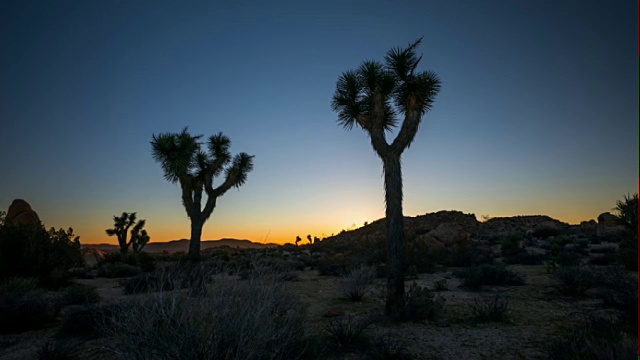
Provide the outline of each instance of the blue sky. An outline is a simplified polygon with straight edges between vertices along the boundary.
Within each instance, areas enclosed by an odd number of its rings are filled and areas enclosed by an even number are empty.
[[[638,98],[637,1],[458,1],[266,2],[72,1],[50,2],[8,1],[0,2],[0,168],[0,208],[6,209],[15,197],[29,201],[47,226],[73,227],[84,243],[115,241],[103,235],[113,215],[134,210],[145,220],[153,242],[189,236],[189,221],[181,204],[178,186],[164,181],[159,165],[152,160],[149,142],[153,133],[180,131],[186,125],[192,133],[209,135],[221,131],[232,139],[232,151],[255,155],[255,168],[242,188],[225,193],[204,229],[203,239],[229,237],[285,242],[299,234],[328,235],[384,216],[382,167],[363,130],[343,131],[329,105],[339,75],[369,59],[381,60],[389,48],[404,46],[423,35],[421,68],[435,71],[443,81],[432,111],[427,113],[414,143],[403,155],[405,214],[412,216],[445,209],[492,216],[544,214],[572,223],[590,219],[615,206],[616,199],[637,191],[638,161]]]

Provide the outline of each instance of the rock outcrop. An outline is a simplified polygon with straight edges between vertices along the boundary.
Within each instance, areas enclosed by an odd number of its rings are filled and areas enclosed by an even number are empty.
[[[589,233],[594,233],[596,232],[598,227],[598,223],[594,220],[592,219],[588,221],[582,221],[580,224],[580,229],[582,232]]]
[[[482,237],[488,238],[503,237],[512,235],[532,233],[534,231],[542,229],[565,230],[569,228],[569,224],[564,223],[548,216],[540,215],[535,215],[531,216],[500,217],[493,218],[485,222],[480,225],[480,232]]]
[[[38,215],[31,207],[29,203],[22,199],[15,199],[9,207],[6,215],[5,222],[8,224],[20,224],[41,225],[40,219]]]
[[[608,212],[598,215],[597,235],[600,236],[616,235],[624,231],[624,226],[620,225],[616,217]]]

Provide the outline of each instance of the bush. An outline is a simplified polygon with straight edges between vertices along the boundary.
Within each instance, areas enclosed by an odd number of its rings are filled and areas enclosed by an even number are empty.
[[[580,267],[562,267],[550,276],[557,282],[554,287],[561,293],[566,296],[579,296],[583,294],[594,286],[595,280],[592,271],[588,269]]]
[[[543,263],[545,256],[538,254],[531,254],[525,251],[524,252],[520,252],[512,256],[503,258],[503,263],[511,265],[511,264],[534,265],[539,265]]]
[[[616,257],[610,254],[605,254],[603,255],[591,257],[589,259],[589,265],[598,266],[606,266],[610,265],[614,263],[616,259]]]
[[[59,306],[78,305],[93,303],[96,303],[100,301],[100,296],[97,291],[95,287],[87,285],[76,284],[64,289],[59,296],[57,302]]]
[[[563,335],[557,338],[545,347],[545,349],[550,359],[556,360],[602,360],[635,359],[637,355],[638,344],[637,337],[631,336],[620,331],[618,325],[609,318],[596,315],[590,315],[586,321],[581,321],[581,323],[565,329]]]
[[[326,330],[330,340],[334,343],[339,350],[346,351],[350,351],[357,347],[366,344],[366,338],[364,335],[364,331],[370,327],[377,319],[370,316],[359,320],[350,315],[340,317],[331,319],[328,327]]]
[[[481,265],[481,266],[460,270],[453,273],[464,280],[461,286],[476,290],[480,290],[484,285],[495,286],[515,286],[524,284],[524,280],[520,275],[505,268],[499,265]]]
[[[263,280],[243,281],[227,280],[214,283],[208,297],[194,298],[177,291],[154,294],[140,299],[129,306],[123,307],[112,317],[116,326],[107,330],[114,340],[112,347],[127,359],[147,359],[156,355],[164,358],[189,359],[201,358],[210,359],[294,359],[303,352],[299,340],[304,338],[303,315],[304,309],[299,300],[286,291],[282,284]]]
[[[0,283],[0,294],[5,293],[16,293],[21,294],[36,290],[38,286],[38,279],[34,278],[25,278],[13,277],[6,279]]]
[[[547,227],[543,227],[536,229],[532,232],[532,236],[539,239],[546,239],[552,236],[557,236],[561,234],[561,230],[555,228]]]
[[[362,267],[358,268],[355,268],[343,275],[343,279],[340,281],[339,288],[341,295],[352,301],[360,301],[370,289],[372,284],[376,277],[376,272],[374,268],[368,267]]]
[[[135,253],[114,253],[108,254],[105,258],[101,263],[117,264],[119,263],[126,264],[131,266],[138,267],[143,271],[153,271],[155,268],[155,258],[149,254],[145,252]]]
[[[507,320],[507,313],[509,304],[507,299],[497,294],[496,295],[488,297],[483,296],[475,298],[473,304],[470,305],[472,314],[474,320],[480,322],[501,322]]]
[[[129,305],[126,303],[118,303],[114,304],[96,304],[69,306],[63,313],[61,324],[60,333],[65,336],[91,339],[106,336],[114,326],[113,319],[114,316]]]
[[[80,358],[76,350],[78,345],[76,342],[68,340],[58,339],[60,340],[50,340],[40,347],[37,352],[37,358],[40,360],[75,360]]]
[[[600,268],[595,274],[595,284],[598,288],[598,296],[602,299],[605,306],[614,308],[620,310],[620,323],[628,326],[631,331],[637,331],[638,327],[638,283],[635,278],[627,273],[623,267],[617,266],[613,266],[605,268]]]
[[[434,282],[434,291],[447,291],[449,290],[448,286],[447,281],[446,279],[441,279]]]
[[[134,276],[139,274],[143,271],[138,267],[124,263],[107,263],[100,263],[97,268],[97,277],[113,278],[128,277]]]
[[[414,282],[410,287],[405,296],[405,311],[404,318],[400,320],[419,322],[426,320],[440,322],[444,321],[446,316],[445,299],[440,296],[436,296],[432,291],[425,287],[420,287]]]
[[[414,358],[407,351],[406,347],[401,340],[393,337],[391,333],[377,337],[374,341],[372,350],[369,355],[370,360],[409,360]]]
[[[492,250],[488,248],[479,246],[474,244],[469,246],[454,250],[453,252],[447,254],[442,261],[442,265],[450,267],[465,267],[476,266],[484,264],[492,264],[494,261],[494,255]]]
[[[515,235],[511,235],[502,239],[501,244],[502,255],[505,257],[509,257],[518,254],[523,251],[523,249],[520,244],[521,240],[521,237]]]
[[[0,293],[0,334],[17,333],[29,330],[39,329],[44,327],[54,319],[55,315],[55,309],[51,300],[43,292],[37,291],[32,291],[25,293]]]
[[[71,227],[67,231],[51,228],[48,232],[41,225],[6,225],[0,226],[0,280],[10,277],[26,277],[37,278],[40,286],[56,288],[66,283],[69,277],[68,270],[72,268],[85,265],[81,252],[79,238],[74,235]]]

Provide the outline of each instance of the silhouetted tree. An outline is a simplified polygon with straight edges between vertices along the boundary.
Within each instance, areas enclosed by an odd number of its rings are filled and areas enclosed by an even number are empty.
[[[440,81],[436,74],[430,71],[415,71],[422,57],[416,54],[416,48],[421,42],[422,38],[404,48],[394,48],[387,52],[384,63],[376,61],[364,61],[358,69],[345,72],[338,79],[332,102],[332,109],[338,113],[338,122],[346,129],[352,129],[355,124],[367,132],[374,150],[382,160],[384,173],[388,256],[387,263],[387,293],[385,314],[395,317],[402,316],[404,304],[404,231],[403,227],[401,157],[404,150],[409,147],[415,137],[423,116],[431,108],[435,98],[440,89]],[[399,115],[404,117],[399,132],[391,144],[387,142],[385,132],[397,128]]]
[[[123,212],[121,216],[114,216],[114,228],[105,230],[108,236],[116,236],[118,241],[121,253],[127,253],[130,246],[132,246],[134,253],[139,253],[145,245],[149,242],[150,238],[146,230],[143,229],[146,223],[146,220],[139,220],[136,224],[136,212],[131,213]],[[132,226],[129,240],[127,240],[127,233]]]
[[[637,271],[638,263],[638,194],[636,194],[624,196],[624,200],[619,200],[616,202],[615,215],[619,223],[625,227],[625,236],[620,245],[620,253],[622,262],[627,269]]]
[[[308,234],[307,237],[307,239],[310,245],[312,244],[312,238],[310,234]]]
[[[190,135],[186,127],[179,133],[164,133],[157,135],[153,134],[152,147],[152,153],[155,160],[160,163],[164,173],[165,179],[173,183],[179,183],[181,188],[183,205],[191,222],[191,233],[189,249],[189,258],[195,261],[200,259],[201,236],[203,225],[210,216],[215,208],[217,199],[233,187],[239,188],[245,183],[249,172],[253,170],[253,157],[243,152],[232,157],[229,150],[231,142],[229,138],[221,133],[209,137],[206,145],[208,151],[203,151],[199,140],[203,135],[194,136]],[[225,181],[217,187],[213,188],[213,179],[225,172]],[[203,190],[207,194],[207,199],[203,209],[202,200]]]
[[[296,246],[298,246],[298,244],[302,239],[301,240],[300,236],[296,236],[295,243]]]

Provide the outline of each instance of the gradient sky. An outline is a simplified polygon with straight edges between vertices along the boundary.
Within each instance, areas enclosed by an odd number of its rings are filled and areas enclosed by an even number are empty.
[[[181,204],[179,186],[165,181],[160,167],[152,158],[150,148],[152,133],[180,131],[186,125],[193,134],[214,134],[221,131],[232,139],[231,153],[246,152],[255,155],[255,168],[245,185],[222,196],[203,232],[203,239],[234,238],[283,243],[308,234],[325,236],[384,216],[382,166],[362,129],[346,131],[337,124],[330,105],[338,75],[370,59],[382,60],[388,48],[404,46],[423,35],[421,69],[433,70],[442,78],[442,89],[403,160],[404,213],[408,216],[453,209],[480,215],[501,216],[544,214],[573,224],[611,210],[624,194],[637,192],[638,160],[638,108],[637,1],[251,1],[0,1],[0,209],[6,210],[14,198],[24,198],[34,207],[47,227],[73,227],[83,243],[117,242],[103,233],[117,213],[135,211],[145,220],[153,242],[189,237],[190,223]]]

